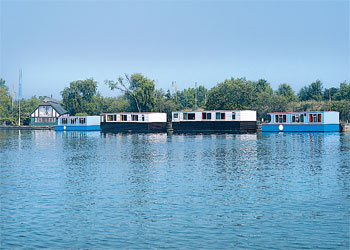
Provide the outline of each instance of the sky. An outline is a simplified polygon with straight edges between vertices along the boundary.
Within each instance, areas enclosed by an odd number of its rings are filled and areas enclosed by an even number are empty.
[[[312,0],[298,1],[113,1],[48,1],[38,0],[26,1],[0,0],[0,75],[18,94],[18,72],[21,67],[23,74],[23,98],[34,96],[52,96],[57,99],[61,98],[60,92],[73,81],[92,77],[98,82],[99,90],[103,96],[116,96],[121,93],[109,90],[103,81],[107,79],[112,80],[124,74],[141,73],[150,79],[157,80],[159,88],[170,89],[172,81],[176,81],[178,90],[195,86],[195,83],[210,88],[226,79],[243,77],[253,81],[263,78],[267,80],[275,90],[283,83],[289,83],[296,92],[302,87],[318,79],[323,82],[324,87],[339,87],[339,82],[350,81],[350,1],[316,1]]]

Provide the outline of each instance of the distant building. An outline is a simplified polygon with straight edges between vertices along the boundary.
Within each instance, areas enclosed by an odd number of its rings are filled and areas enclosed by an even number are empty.
[[[33,126],[53,126],[57,124],[58,118],[59,117],[68,114],[68,112],[60,105],[58,101],[51,98],[45,98],[41,104],[31,113],[30,125]]]

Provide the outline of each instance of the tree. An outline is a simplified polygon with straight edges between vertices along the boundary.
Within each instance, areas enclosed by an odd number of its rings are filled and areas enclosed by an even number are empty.
[[[7,82],[2,78],[0,78],[0,88],[6,89],[7,92],[8,90],[8,89],[5,83]]]
[[[69,87],[64,88],[64,89],[61,93],[63,101],[63,105],[68,112],[72,115],[74,115],[77,113],[88,113],[89,115],[98,114],[99,110],[96,102],[97,92],[97,82],[91,78],[84,80],[80,80],[71,82]]]
[[[0,122],[7,122],[10,115],[11,107],[11,98],[8,92],[8,89],[6,85],[5,84],[5,79],[4,81],[1,77],[0,80]]]
[[[110,80],[106,80],[105,83],[109,86],[111,90],[117,89],[124,93],[129,100],[132,105],[134,105],[133,111],[139,111],[137,112],[146,111],[152,111],[155,107],[156,103],[155,92],[155,88],[154,81],[149,79],[145,77],[139,73],[135,73],[130,76],[126,74],[124,76],[126,77],[118,77],[117,81]]]
[[[300,90],[298,95],[300,100],[301,101],[314,100],[318,101],[322,100],[323,94],[322,88],[323,89],[322,83],[320,80],[316,80],[316,81],[312,83],[308,86],[304,87]]]
[[[206,106],[207,109],[212,109],[216,110],[221,109],[225,110],[234,109],[246,109],[251,106],[254,89],[252,82],[248,81],[244,78],[238,78],[236,79],[232,78],[229,80],[225,80],[224,82],[220,83],[208,91]]]
[[[290,85],[284,83],[280,85],[279,86],[276,92],[276,95],[284,97],[288,102],[292,102],[297,101],[297,97],[294,92]]]
[[[340,83],[340,87],[339,92],[340,96],[340,100],[345,100],[350,101],[350,83],[342,82],[344,83]]]
[[[252,97],[252,101],[250,105],[249,104],[249,108],[257,111],[257,118],[259,119],[263,118],[267,119],[267,112],[269,112],[272,104],[273,92],[274,94],[273,90],[268,82],[264,79],[260,79],[256,82],[252,82],[252,86],[254,89]]]
[[[332,87],[328,89],[325,89],[323,95],[323,100],[328,101],[330,98],[330,96],[332,100],[334,100],[336,96],[340,96],[338,94],[339,90],[338,88]]]

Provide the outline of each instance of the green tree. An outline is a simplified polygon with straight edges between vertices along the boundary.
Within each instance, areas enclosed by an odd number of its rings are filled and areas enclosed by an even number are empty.
[[[267,112],[271,111],[270,110],[270,107],[272,103],[273,94],[273,90],[268,82],[264,79],[261,79],[256,82],[252,82],[252,86],[254,90],[253,92],[252,101],[250,105],[246,108],[252,109],[257,111],[257,118],[259,119],[263,118],[266,119],[267,117]]]
[[[254,88],[252,82],[248,81],[244,78],[238,78],[236,79],[232,78],[229,80],[225,80],[224,82],[220,83],[212,88],[208,92],[206,106],[207,109],[212,109],[216,110],[221,109],[225,110],[234,109],[247,109],[251,107]]]
[[[7,92],[8,90],[8,89],[5,83],[7,82],[2,78],[0,78],[0,88],[6,89]]]
[[[333,101],[337,95],[338,96],[339,96],[338,91],[339,93],[339,89],[334,87],[332,87],[328,89],[326,88],[324,91],[323,96],[323,100],[324,100],[328,101],[330,98],[330,96]]]
[[[63,106],[71,115],[75,115],[77,113],[88,113],[89,115],[98,114],[99,110],[96,99],[97,97],[97,82],[91,78],[84,80],[80,80],[71,82],[69,87],[64,88],[64,89],[61,93],[63,101]]]
[[[292,102],[297,101],[297,97],[291,86],[285,83],[284,83],[280,85],[279,86],[276,92],[276,95],[284,97],[287,101]]]
[[[350,101],[350,83],[342,82],[344,83],[340,83],[339,94],[339,98],[337,99],[344,100]]]
[[[147,112],[152,111],[155,107],[156,103],[155,90],[155,86],[154,81],[149,79],[145,77],[139,73],[135,73],[130,76],[126,74],[122,77],[118,77],[117,81],[110,80],[106,80],[105,83],[109,86],[111,90],[117,89],[124,93],[129,100],[131,105],[133,105],[132,111],[139,111],[137,112],[145,111]]]
[[[4,81],[1,77],[0,80],[0,123],[8,123],[10,122],[8,118],[10,117],[11,105],[11,98],[8,92],[8,89],[6,85],[5,84],[5,79]]]
[[[316,81],[312,83],[308,86],[303,87],[299,92],[298,96],[300,101],[314,100],[318,101],[322,100],[323,94],[323,85],[321,81],[320,80],[316,80]]]
[[[128,98],[124,95],[116,97],[106,97],[102,98],[101,103],[101,112],[109,113],[118,112],[132,111],[131,108],[131,106]]]

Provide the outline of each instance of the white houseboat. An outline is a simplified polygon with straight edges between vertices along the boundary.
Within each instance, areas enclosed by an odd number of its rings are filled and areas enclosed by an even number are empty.
[[[270,123],[266,124],[262,124],[262,132],[335,132],[340,131],[339,112],[335,111],[309,111],[305,112],[284,112],[268,113],[271,117]]]
[[[248,110],[208,110],[204,111],[180,111],[172,112],[172,127],[175,133],[191,133],[200,132],[204,133],[208,132],[235,133],[251,133],[256,132],[256,111]]]
[[[58,125],[55,126],[55,131],[99,131],[101,130],[100,125],[100,116],[62,116],[58,118]]]
[[[166,127],[167,117],[166,113],[146,112],[125,112],[121,113],[105,113],[101,114],[101,128],[103,132],[110,132],[114,133],[125,132],[130,132],[149,133],[156,132],[154,133],[162,132],[166,132]]]

